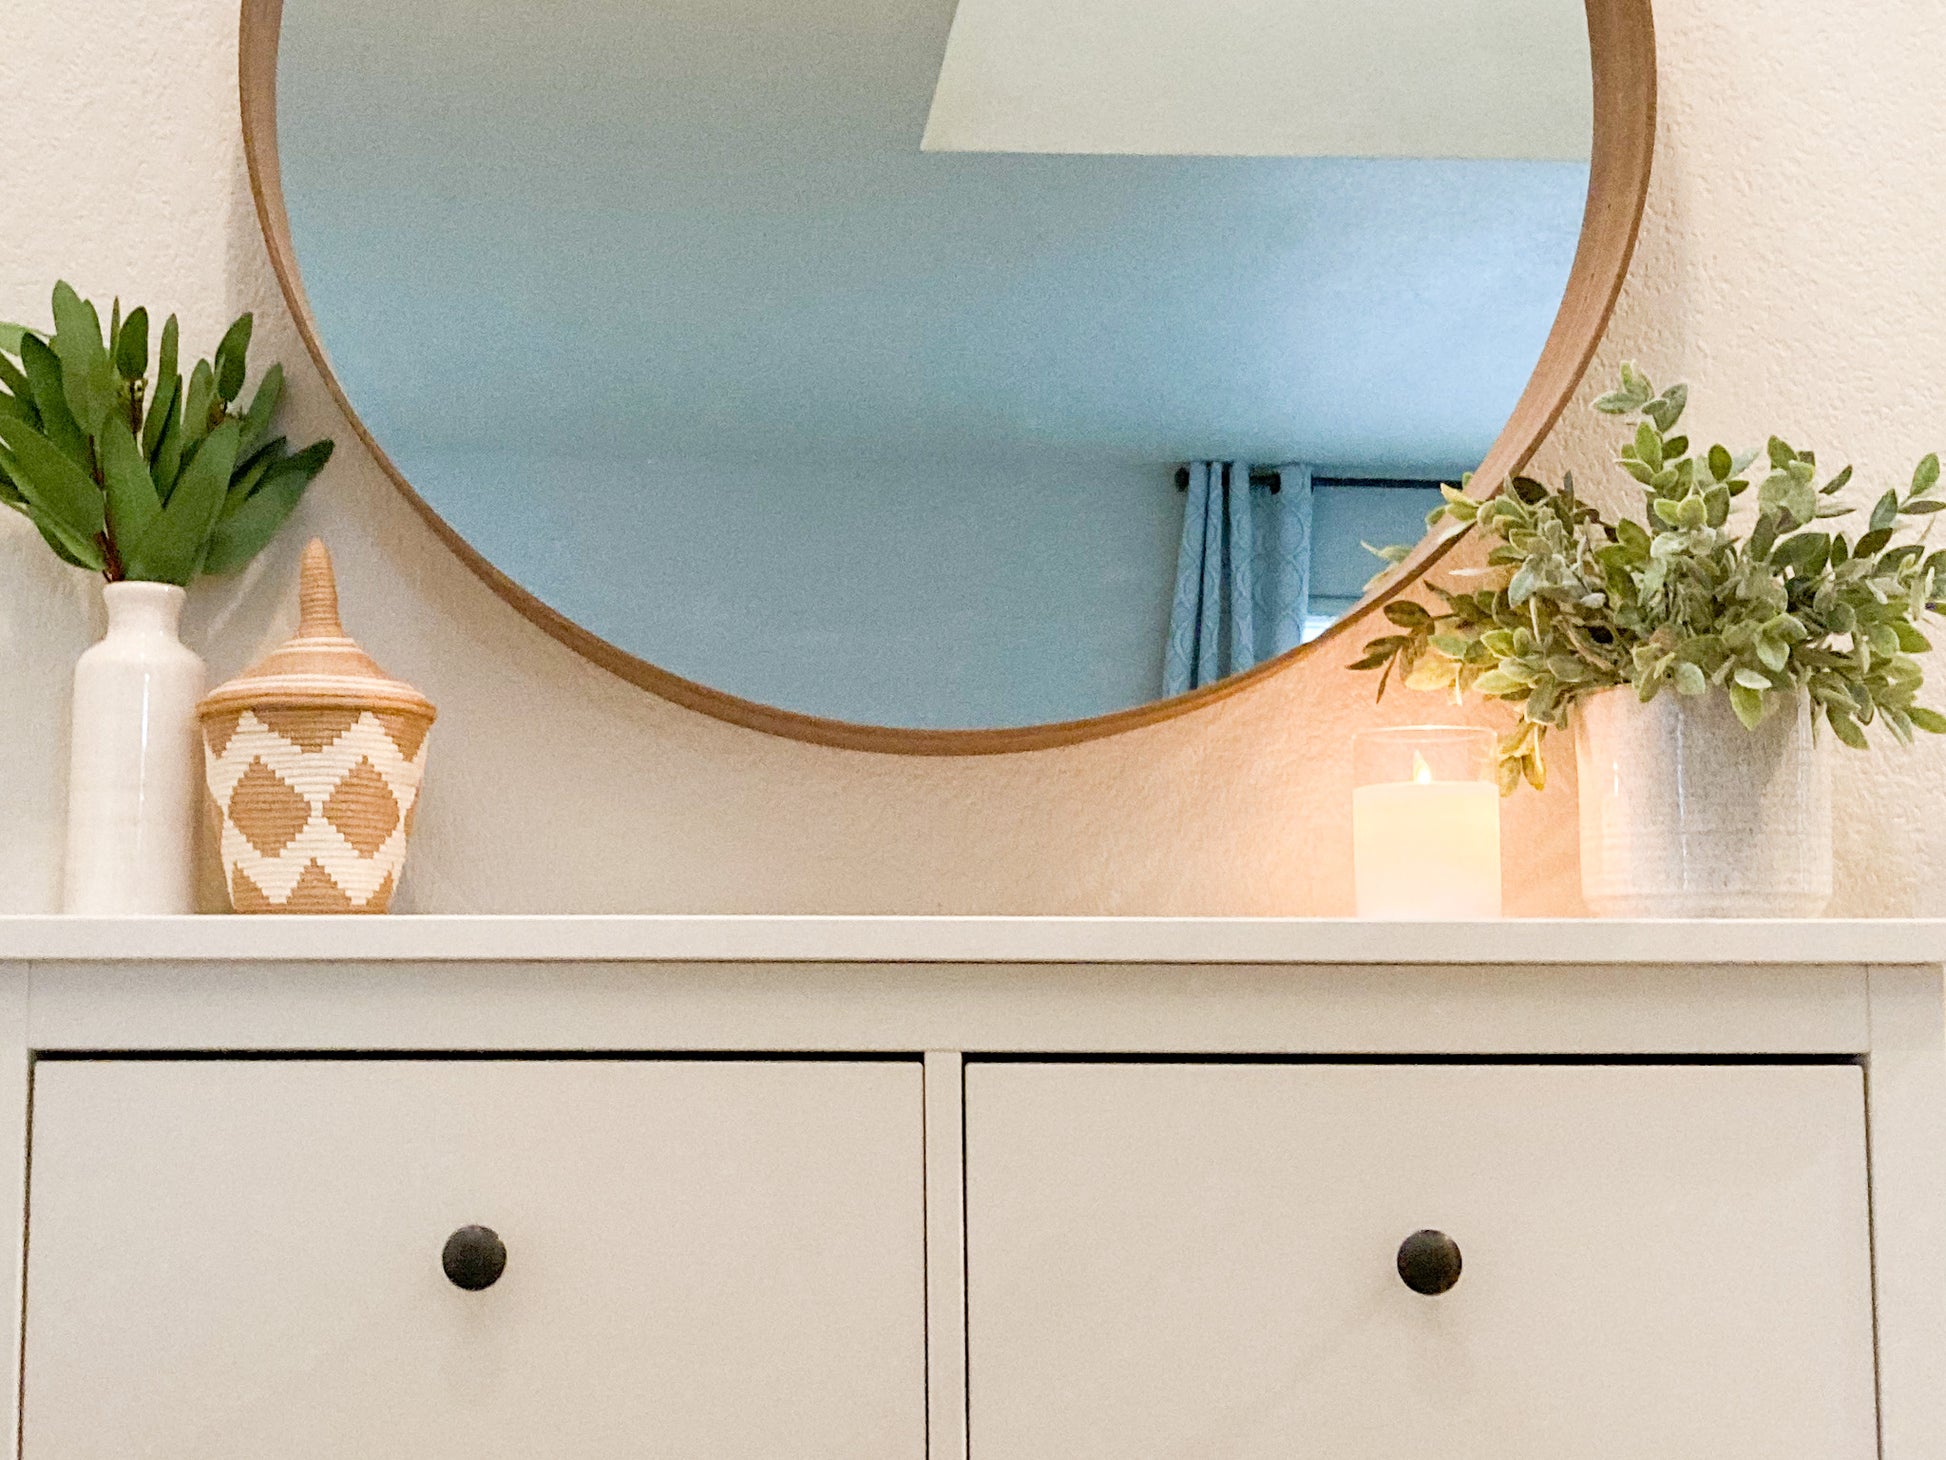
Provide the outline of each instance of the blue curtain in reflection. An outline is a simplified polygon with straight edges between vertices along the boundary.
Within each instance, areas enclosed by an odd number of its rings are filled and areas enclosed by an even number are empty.
[[[1306,466],[1286,466],[1276,470],[1277,489],[1250,486],[1251,465],[1240,462],[1198,462],[1189,464],[1187,497],[1164,671],[1164,696],[1177,695],[1246,669],[1300,644],[1308,602],[1311,561],[1312,471]]]

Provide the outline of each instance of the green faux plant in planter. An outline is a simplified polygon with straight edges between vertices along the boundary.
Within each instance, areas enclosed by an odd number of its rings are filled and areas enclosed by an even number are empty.
[[[281,368],[273,364],[240,410],[253,317],[246,313],[228,329],[211,360],[197,360],[185,378],[178,365],[178,320],[168,318],[151,361],[148,312],[138,307],[124,318],[116,301],[105,333],[97,308],[62,282],[54,288],[52,334],[0,324],[0,501],[29,517],[53,551],[70,564],[102,574],[109,582],[144,581],[185,586],[200,574],[226,573],[245,564],[278,530],[332,453],[329,439],[295,451],[272,428],[284,387]]]
[[[1914,656],[1931,646],[1918,624],[1946,608],[1946,554],[1900,526],[1945,510],[1937,454],[1922,459],[1905,490],[1886,490],[1855,537],[1818,525],[1851,512],[1835,500],[1853,476],[1849,467],[1820,484],[1815,456],[1772,436],[1752,518],[1732,527],[1733,502],[1751,488],[1757,452],[1738,457],[1719,444],[1697,457],[1677,428],[1688,394],[1681,384],[1658,393],[1637,369],[1625,364],[1619,389],[1596,401],[1596,410],[1636,420],[1618,463],[1643,489],[1644,520],[1610,521],[1577,496],[1571,475],[1557,489],[1520,476],[1484,502],[1450,487],[1428,525],[1450,521],[1474,525],[1491,541],[1481,587],[1430,587],[1438,608],[1399,598],[1383,608],[1394,631],[1371,641],[1353,668],[1380,671],[1380,697],[1395,672],[1412,689],[1479,695],[1520,707],[1520,723],[1500,740],[1500,788],[1546,784],[1542,745],[1548,730],[1567,728],[1577,702],[1625,684],[1646,704],[1665,691],[1688,697],[1726,694],[1738,720],[1753,730],[1782,702],[1807,697],[1812,719],[1850,747],[1866,746],[1866,726],[1881,725],[1903,744],[1917,731],[1946,733],[1946,716],[1915,703],[1924,673]]]

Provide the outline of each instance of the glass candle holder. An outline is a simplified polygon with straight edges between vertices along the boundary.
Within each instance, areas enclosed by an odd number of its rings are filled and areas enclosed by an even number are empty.
[[[1353,836],[1357,916],[1384,919],[1475,919],[1501,916],[1500,798],[1495,775],[1495,736],[1491,729],[1447,726],[1413,726],[1362,732],[1354,738]]]

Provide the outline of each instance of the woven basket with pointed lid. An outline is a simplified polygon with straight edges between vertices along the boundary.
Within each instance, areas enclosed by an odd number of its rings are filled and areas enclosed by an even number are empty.
[[[240,676],[213,691],[200,704],[208,788],[220,818],[221,855],[233,908],[239,912],[332,913],[386,911],[402,870],[435,707],[415,689],[386,675],[343,631],[330,557],[321,542],[313,541],[303,554],[298,634]]]

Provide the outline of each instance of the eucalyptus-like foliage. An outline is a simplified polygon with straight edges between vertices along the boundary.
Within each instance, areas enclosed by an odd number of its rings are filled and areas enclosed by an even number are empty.
[[[1471,523],[1492,543],[1479,587],[1431,586],[1438,608],[1399,598],[1383,608],[1394,631],[1371,641],[1354,668],[1381,671],[1380,697],[1395,671],[1413,689],[1485,696],[1520,707],[1521,721],[1500,743],[1502,792],[1546,784],[1542,746],[1547,730],[1565,728],[1578,700],[1611,687],[1630,685],[1645,704],[1666,689],[1685,696],[1726,693],[1741,723],[1752,729],[1779,705],[1807,695],[1814,719],[1850,747],[1865,748],[1867,725],[1881,724],[1903,744],[1918,730],[1946,734],[1946,716],[1914,703],[1924,675],[1915,655],[1931,647],[1918,622],[1946,608],[1946,551],[1927,551],[1924,533],[1901,532],[1903,524],[1944,510],[1937,454],[1921,460],[1905,490],[1886,490],[1855,537],[1819,525],[1851,513],[1837,498],[1853,477],[1849,466],[1820,484],[1815,455],[1770,438],[1760,479],[1750,470],[1760,454],[1735,455],[1719,444],[1697,457],[1677,428],[1688,398],[1682,384],[1659,393],[1633,365],[1624,365],[1620,388],[1596,401],[1596,409],[1637,422],[1617,461],[1643,491],[1643,520],[1610,521],[1577,496],[1571,475],[1557,488],[1517,476],[1486,501],[1449,487],[1428,521]],[[1756,502],[1747,527],[1731,527],[1732,504],[1756,483]]]
[[[185,378],[178,363],[178,319],[164,323],[152,361],[148,312],[139,307],[124,318],[117,299],[105,333],[96,307],[61,282],[53,289],[53,331],[47,335],[18,325],[0,325],[0,502],[27,516],[61,559],[115,581],[136,580],[186,585],[199,574],[228,572],[246,563],[280,527],[333,451],[328,439],[296,451],[271,429],[284,391],[281,367],[271,365],[245,408],[240,408],[253,317],[246,313],[229,328],[211,360],[196,361]]]

